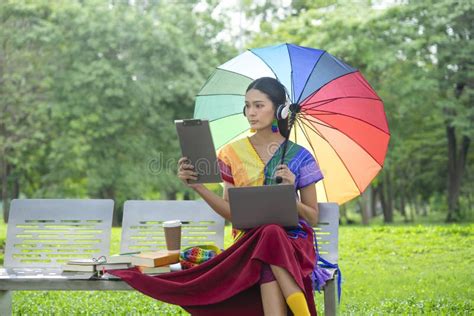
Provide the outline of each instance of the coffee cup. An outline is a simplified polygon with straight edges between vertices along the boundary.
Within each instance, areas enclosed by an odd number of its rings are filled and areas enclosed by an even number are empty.
[[[170,252],[178,252],[180,251],[181,243],[181,225],[182,225],[180,220],[169,220],[171,221],[167,221],[163,222],[163,226],[166,243],[167,249]]]

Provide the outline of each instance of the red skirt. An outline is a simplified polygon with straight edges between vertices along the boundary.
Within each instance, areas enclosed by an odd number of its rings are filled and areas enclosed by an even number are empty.
[[[107,271],[119,277],[135,289],[158,300],[172,304],[179,305],[193,315],[263,315],[263,308],[261,300],[259,283],[260,275],[263,264],[276,265],[285,269],[291,274],[305,295],[311,315],[316,315],[311,277],[310,277],[316,262],[316,257],[313,244],[313,233],[310,227],[303,225],[303,230],[307,232],[306,237],[290,238],[282,227],[277,225],[265,225],[249,231],[234,244],[216,257],[196,267],[186,270],[153,276],[143,274],[136,269]]]

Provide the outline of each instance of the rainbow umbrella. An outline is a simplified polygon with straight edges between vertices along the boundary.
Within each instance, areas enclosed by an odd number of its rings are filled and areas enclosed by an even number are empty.
[[[245,91],[248,85],[254,80],[261,77],[272,77],[278,79],[287,89],[290,102],[300,104],[301,108],[290,136],[291,140],[305,147],[313,153],[324,175],[324,179],[316,184],[318,201],[342,204],[361,194],[381,169],[386,155],[390,134],[382,101],[357,69],[353,68],[325,51],[289,44],[283,44],[249,50],[221,65],[213,72],[196,97],[194,117],[209,120],[215,145],[217,150],[229,142],[250,135],[248,122],[242,113]]]

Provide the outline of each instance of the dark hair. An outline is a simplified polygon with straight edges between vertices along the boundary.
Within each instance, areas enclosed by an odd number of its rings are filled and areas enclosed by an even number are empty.
[[[252,89],[255,89],[267,95],[270,100],[272,101],[275,112],[280,104],[285,104],[286,100],[286,90],[283,84],[282,84],[277,80],[273,78],[269,77],[262,77],[253,81],[248,87],[246,91],[247,92]],[[278,120],[278,126],[280,133],[283,137],[286,137],[288,133],[288,118],[283,120]]]

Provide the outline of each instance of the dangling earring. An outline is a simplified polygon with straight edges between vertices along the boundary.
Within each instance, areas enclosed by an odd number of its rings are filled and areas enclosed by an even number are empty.
[[[275,117],[272,123],[272,127],[271,125],[272,131],[273,133],[277,133],[279,132],[278,125],[278,121]]]
[[[256,131],[254,128],[250,128],[250,132],[253,133],[257,132]]]

